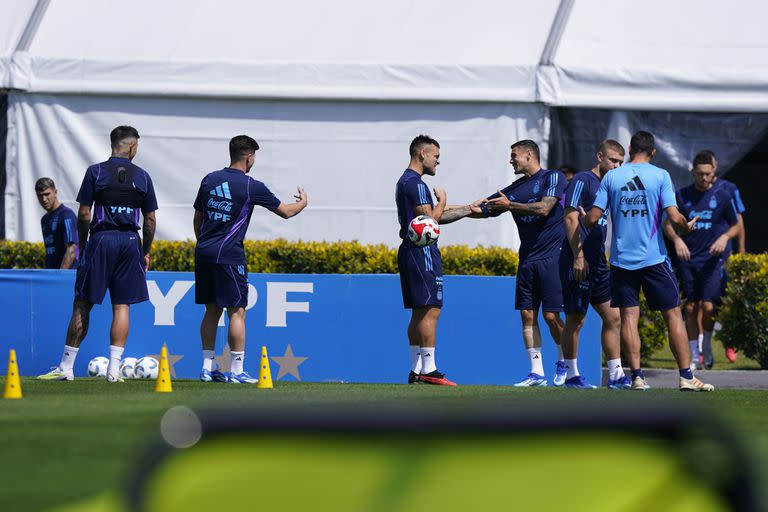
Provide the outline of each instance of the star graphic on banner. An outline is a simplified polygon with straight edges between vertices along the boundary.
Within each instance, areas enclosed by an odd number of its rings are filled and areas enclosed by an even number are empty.
[[[174,365],[184,357],[184,355],[173,355],[169,353],[168,356],[168,360],[170,373],[172,378],[176,378],[176,374],[175,370]],[[150,357],[155,358],[159,362],[161,358],[160,354],[151,354],[144,357]]]
[[[215,361],[217,364],[220,371],[225,373],[231,371],[231,352],[230,348],[228,344],[226,344],[223,351],[221,355],[215,357]]]
[[[294,355],[291,345],[288,344],[283,356],[271,357],[272,360],[280,366],[280,368],[276,379],[279,380],[284,376],[288,374],[293,375],[297,381],[301,381],[298,366],[308,359],[308,357],[298,357]]]

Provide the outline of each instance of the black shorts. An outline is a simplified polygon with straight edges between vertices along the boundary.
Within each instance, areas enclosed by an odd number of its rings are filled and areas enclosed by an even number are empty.
[[[237,307],[246,307],[248,298],[248,270],[246,264],[222,264],[203,262],[195,259],[195,303],[200,304],[215,304],[220,307],[232,308]]]

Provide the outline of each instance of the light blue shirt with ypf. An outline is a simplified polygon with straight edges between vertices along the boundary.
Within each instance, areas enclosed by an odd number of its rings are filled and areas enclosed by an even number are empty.
[[[677,206],[674,186],[668,172],[649,163],[628,163],[608,172],[602,180],[593,206],[609,212],[612,223],[612,234],[610,256],[610,264],[630,271],[655,265],[667,260],[667,252],[664,242],[662,221],[665,207]]]

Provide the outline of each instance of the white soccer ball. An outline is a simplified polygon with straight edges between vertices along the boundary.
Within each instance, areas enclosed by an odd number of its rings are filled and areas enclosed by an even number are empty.
[[[424,215],[415,217],[409,224],[408,233],[408,238],[414,245],[422,247],[430,245],[434,243],[438,240],[440,232],[439,224],[432,218]]]
[[[88,375],[91,377],[106,377],[107,371],[109,364],[109,359],[102,356],[98,356],[89,361],[88,366]]]
[[[135,370],[137,359],[132,357],[127,357],[122,360],[120,364],[120,375],[125,379],[135,379]]]
[[[147,356],[137,360],[134,369],[135,378],[140,379],[157,379],[159,368],[159,362],[155,358]]]

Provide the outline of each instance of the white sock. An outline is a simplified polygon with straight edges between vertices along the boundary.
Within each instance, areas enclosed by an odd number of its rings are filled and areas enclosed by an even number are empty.
[[[698,364],[699,360],[699,345],[697,339],[692,339],[694,340],[689,340],[690,351],[691,361],[691,365],[694,366]]]
[[[561,344],[556,344],[558,352],[558,361],[564,361],[564,357]]]
[[[703,345],[704,333],[700,333],[698,336],[698,341],[699,353],[702,353],[703,349]]]
[[[233,375],[238,375],[244,372],[243,367],[245,355],[245,351],[231,351],[231,366],[230,370]]]
[[[432,372],[436,370],[435,353],[435,347],[420,347],[421,363],[421,374],[427,374]]]
[[[616,380],[620,379],[625,376],[621,362],[620,358],[609,360],[608,359],[607,364],[609,372],[609,380]]]
[[[702,352],[705,356],[705,360],[711,362],[713,358],[712,347],[712,341],[713,331],[708,331],[704,330],[702,336]]]
[[[120,347],[112,345],[110,345],[110,351],[109,364],[107,374],[113,377],[119,377],[119,372],[121,359],[124,351],[124,347]]]
[[[566,369],[566,378],[568,379],[579,376],[579,372],[577,364],[577,359],[565,359]]]
[[[77,354],[79,348],[74,347],[65,345],[61,360],[59,367],[62,370],[72,370],[74,365]]]
[[[203,349],[203,370],[213,371],[215,362],[215,350],[207,350]]]
[[[531,372],[544,377],[541,349],[540,347],[528,348],[527,350],[530,360]]]
[[[410,355],[411,371],[417,374],[421,372],[422,365],[421,358],[421,347],[418,345],[409,345]]]

